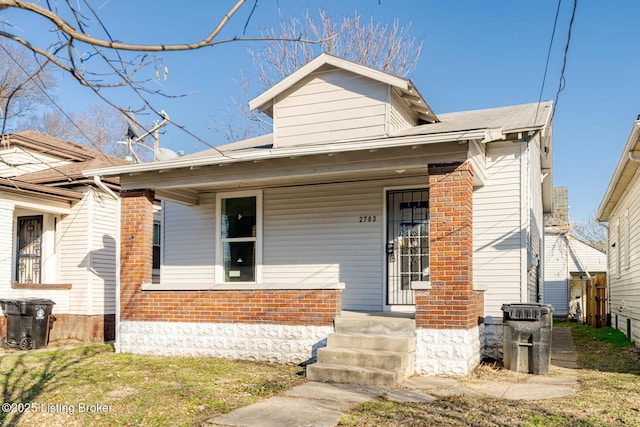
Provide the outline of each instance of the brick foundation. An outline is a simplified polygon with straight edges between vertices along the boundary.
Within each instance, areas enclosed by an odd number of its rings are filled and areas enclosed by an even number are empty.
[[[477,327],[483,320],[483,292],[473,291],[472,272],[473,267],[472,258],[473,250],[472,241],[473,173],[469,163],[458,163],[429,165],[430,260],[431,276],[431,290],[416,290],[416,324],[418,328],[431,329],[471,329]]]
[[[122,201],[121,208],[121,273],[120,277],[121,321],[240,323],[265,324],[333,326],[333,320],[341,311],[341,290],[257,290],[235,291],[224,290],[192,291],[141,291],[142,283],[151,283],[152,262],[153,208],[154,193],[148,190],[130,190],[121,192]]]

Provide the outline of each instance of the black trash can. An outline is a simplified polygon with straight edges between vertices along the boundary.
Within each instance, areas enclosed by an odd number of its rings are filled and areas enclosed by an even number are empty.
[[[0,299],[0,305],[4,314],[7,319],[7,335],[2,338],[2,345],[20,348],[22,350],[29,350],[47,347],[49,340],[49,334],[54,318],[52,314],[52,309],[55,302],[49,299],[31,298],[22,298],[20,299]]]
[[[512,303],[514,304],[502,304],[504,333],[503,337],[503,366],[515,372],[538,374],[546,374],[549,368],[553,313],[553,306],[537,303]]]

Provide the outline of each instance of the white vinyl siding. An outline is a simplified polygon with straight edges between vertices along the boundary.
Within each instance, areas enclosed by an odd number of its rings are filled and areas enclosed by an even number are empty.
[[[316,71],[274,100],[274,133],[276,145],[280,147],[355,139],[361,139],[384,136],[388,93],[386,85],[368,78],[341,70]]]
[[[520,162],[521,145],[517,143],[507,142],[487,143],[486,158],[486,185],[474,190],[473,229],[473,244],[474,248],[473,263],[474,286],[485,290],[485,315],[502,317],[501,304],[506,303],[520,302],[522,277],[521,252],[524,244],[521,228],[521,216],[522,200],[520,190],[521,169]]]
[[[264,191],[264,234],[263,279],[264,283],[317,284],[345,283],[342,299],[343,309],[362,310],[382,310],[386,280],[384,275],[386,259],[383,250],[386,227],[384,219],[384,188],[391,186],[414,188],[425,186],[426,177],[416,178],[270,189]],[[375,222],[360,222],[360,217],[375,217]]]
[[[18,147],[12,147],[8,148],[0,149],[0,155],[4,161],[0,163],[0,177],[10,177],[19,176],[24,174],[43,170],[63,165],[69,162],[60,160],[60,158],[51,156],[33,151],[28,151]]]
[[[164,230],[160,279],[160,284],[179,289],[185,286],[208,286],[215,283],[215,210],[215,198],[200,199],[205,203],[192,207],[169,202],[163,202],[162,213],[162,221]]]
[[[541,167],[540,162],[539,138],[536,137],[528,143],[527,155],[528,161],[528,174],[527,182],[529,186],[528,193],[529,230],[528,249],[528,302],[536,302],[543,297],[543,280],[541,276],[543,267],[543,247],[541,247],[543,230],[542,183]]]
[[[417,120],[414,119],[411,113],[404,104],[404,102],[400,96],[395,90],[391,90],[391,98],[389,120],[389,127],[390,125],[389,133],[392,135],[409,127],[417,124]]]
[[[611,313],[632,318],[632,327],[636,327],[640,322],[640,170],[628,186],[623,196],[611,214],[609,224],[609,266],[614,273],[608,275],[610,293],[609,298],[609,304],[611,308]],[[625,258],[627,250],[623,249],[626,242],[628,246],[628,268],[625,268]],[[625,226],[625,215],[628,211],[628,226]],[[624,323],[620,327],[626,327],[626,320],[619,320]],[[627,231],[624,229],[628,229],[628,240],[625,235]],[[615,242],[616,247],[612,247]]]
[[[91,231],[92,235],[91,246],[91,267],[88,280],[91,284],[90,291],[87,296],[87,301],[92,307],[92,314],[115,314],[116,274],[116,246],[117,242],[116,235],[119,219],[117,202],[110,196],[100,192],[94,192]]]
[[[565,237],[558,234],[545,234],[545,240],[544,277],[545,281],[544,286],[544,304],[551,304],[554,308],[554,315],[564,316],[568,314],[569,288],[569,269],[568,265],[569,253]]]
[[[14,264],[13,259],[13,249],[14,245],[12,243],[15,239],[13,235],[14,231],[13,227],[14,223],[14,205],[8,203],[0,202],[0,242],[4,242],[0,247],[0,288],[2,293],[6,295],[10,288],[10,284],[12,280]]]
[[[60,252],[60,283],[72,284],[72,288],[69,292],[69,314],[89,314],[91,306],[87,300],[89,271],[91,263],[91,256],[89,246],[91,238],[91,231],[90,213],[92,201],[90,197],[86,197],[73,206],[70,214],[62,218],[60,226],[59,248]]]

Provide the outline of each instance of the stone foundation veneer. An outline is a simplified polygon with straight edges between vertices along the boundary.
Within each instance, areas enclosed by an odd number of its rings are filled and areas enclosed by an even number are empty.
[[[318,348],[326,346],[326,336],[333,331],[333,327],[325,326],[301,326],[265,324],[167,322],[151,322],[123,321],[120,325],[119,335],[120,351],[141,354],[194,356],[207,356],[234,359],[292,364],[310,363],[315,359]]]
[[[464,376],[469,375],[480,362],[482,350],[482,335],[485,328],[481,325],[471,329],[416,329],[416,346],[415,375],[441,375]]]

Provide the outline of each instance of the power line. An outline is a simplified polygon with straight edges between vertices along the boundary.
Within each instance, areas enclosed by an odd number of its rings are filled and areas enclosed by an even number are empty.
[[[546,80],[550,58],[553,44],[560,10],[561,6],[562,0],[558,0],[558,2],[550,41],[546,60],[542,82],[540,91],[539,96],[538,103],[534,120],[534,124],[536,123],[542,98]]]
[[[558,90],[557,90],[555,99],[551,118],[553,119],[559,100],[559,95],[564,89],[566,85],[565,73],[567,62],[568,57],[568,53],[570,45],[572,30],[576,13],[578,0],[574,0],[571,18],[569,24],[567,39],[564,51],[563,61],[563,65],[561,70]]]
[[[85,137],[89,144],[94,147],[96,151],[101,152],[99,148],[92,140],[83,130],[73,119],[70,115],[66,113],[62,107],[56,102],[40,84],[33,79],[33,84],[41,91],[56,108],[58,108],[65,117],[80,133],[81,135]],[[24,68],[16,58],[8,51],[4,45],[0,44],[0,46],[7,55],[26,75],[29,75],[28,71]],[[109,156],[105,155],[106,160],[113,165],[114,165],[113,161]]]

